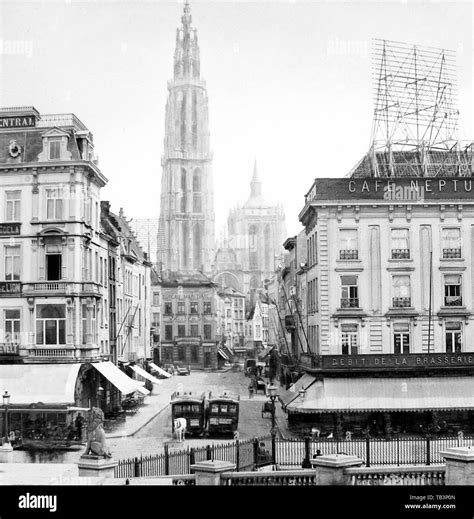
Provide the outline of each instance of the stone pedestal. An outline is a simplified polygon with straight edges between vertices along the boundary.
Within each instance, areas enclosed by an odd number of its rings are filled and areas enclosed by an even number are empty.
[[[223,472],[235,471],[236,467],[236,464],[225,461],[214,460],[216,461],[207,460],[209,461],[204,461],[191,465],[191,468],[196,476],[196,485],[199,486],[205,485],[220,486],[220,477]]]
[[[360,466],[363,464],[363,460],[355,456],[343,454],[332,454],[330,455],[319,456],[310,460],[312,467],[317,471],[317,480],[319,485],[343,485],[347,484],[345,473],[345,468]]]
[[[99,477],[114,478],[114,470],[118,463],[110,458],[106,458],[89,455],[82,455],[78,460],[79,477]]]
[[[0,446],[0,463],[12,463],[13,461],[13,448],[10,443],[6,443]]]
[[[464,447],[449,448],[440,453],[445,459],[446,463],[445,484],[448,485],[474,485],[474,447],[468,446]]]

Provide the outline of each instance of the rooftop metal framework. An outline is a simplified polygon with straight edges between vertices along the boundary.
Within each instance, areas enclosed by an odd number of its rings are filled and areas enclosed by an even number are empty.
[[[373,40],[374,107],[374,115],[370,153],[351,171],[351,176],[397,177],[402,176],[472,176],[472,142],[462,144],[458,139],[458,119],[455,52],[451,51],[384,40]]]

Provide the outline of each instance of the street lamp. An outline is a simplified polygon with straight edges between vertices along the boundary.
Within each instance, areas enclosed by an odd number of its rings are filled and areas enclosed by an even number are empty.
[[[277,387],[271,383],[267,388],[268,395],[271,401],[272,425],[271,433],[272,439],[272,464],[276,463],[275,455],[276,447],[275,443],[276,441],[276,422],[275,418],[276,410],[275,402],[278,396],[277,391]]]
[[[100,386],[99,386],[97,390],[97,400],[98,408],[101,409],[101,406],[102,396],[104,392],[104,388]]]
[[[275,415],[276,409],[275,402],[278,396],[277,391],[277,387],[274,385],[269,385],[267,389],[269,398],[270,398],[272,405],[272,434],[273,434],[275,427]]]
[[[5,444],[9,445],[9,441],[8,420],[8,408],[10,403],[10,399],[11,395],[9,394],[7,390],[5,390],[5,391],[2,397],[3,397],[3,404],[5,411],[5,416],[4,420],[5,426]]]

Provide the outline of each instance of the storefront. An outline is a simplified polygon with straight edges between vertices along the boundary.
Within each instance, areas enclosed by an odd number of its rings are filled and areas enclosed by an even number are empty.
[[[84,441],[84,432],[82,425],[86,421],[88,409],[92,406],[97,406],[104,410],[105,388],[109,382],[124,395],[138,391],[144,394],[150,393],[143,386],[143,382],[131,379],[110,362],[92,363],[38,364],[0,364],[0,389],[2,393],[8,392],[10,399],[7,422],[9,436],[13,439],[22,438],[23,446],[45,444],[59,446]],[[6,409],[0,415],[0,425],[1,437],[5,437],[5,425]],[[104,389],[103,394],[98,389]]]
[[[316,428],[323,435],[341,436],[348,432],[355,435],[387,436],[394,433],[407,434],[455,434],[461,430],[465,433],[474,432],[474,403],[472,396],[474,385],[472,366],[474,355],[449,355],[427,354],[398,356],[390,355],[328,356],[319,358],[320,366],[305,374],[280,397],[281,405],[287,413],[289,425],[307,429]]]

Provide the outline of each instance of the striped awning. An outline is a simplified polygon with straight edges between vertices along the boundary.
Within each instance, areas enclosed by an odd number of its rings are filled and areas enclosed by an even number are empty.
[[[218,352],[221,356],[223,358],[227,361],[229,361],[229,358],[226,353],[221,347],[220,349],[219,347]]]
[[[139,366],[135,365],[134,365],[130,367],[133,369],[132,370],[136,372],[139,375],[155,384],[160,385],[162,384],[162,382],[147,372]]]
[[[304,396],[296,393],[295,397],[287,406],[288,412],[301,413],[348,412],[399,411],[468,410],[474,409],[474,377],[456,377],[444,376],[445,377],[365,378],[326,378],[322,380],[316,380],[307,387]]]
[[[106,378],[122,393],[126,395],[139,391],[143,394],[149,394],[150,392],[143,387],[144,383],[131,378],[119,369],[110,361],[98,362],[90,364],[95,368]]]
[[[293,384],[282,394],[279,398],[284,407],[289,405],[293,400],[299,396],[299,391],[303,389],[305,390],[313,384],[316,380],[314,376],[307,374],[305,374]]]

